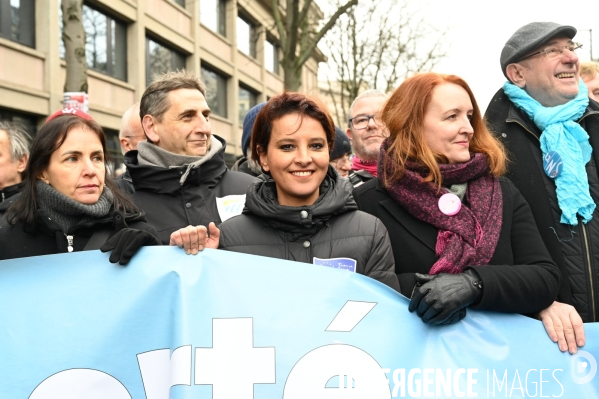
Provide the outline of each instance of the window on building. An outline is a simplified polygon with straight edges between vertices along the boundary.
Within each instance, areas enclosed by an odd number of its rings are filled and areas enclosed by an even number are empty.
[[[269,71],[275,74],[279,74],[279,61],[278,48],[272,41],[266,40],[264,44],[264,58],[265,68]]]
[[[184,8],[185,8],[185,0],[173,0],[174,2]]]
[[[203,24],[212,30],[226,37],[226,0],[201,0],[200,7],[200,16],[202,24]]]
[[[109,167],[112,174],[123,162],[123,155],[121,151],[119,136],[119,131],[107,128],[103,128],[106,138],[106,143],[107,151],[109,155],[110,159]]]
[[[173,71],[185,68],[185,55],[179,52],[157,42],[150,38],[146,38],[146,84],[149,85],[155,77],[170,71]]]
[[[257,99],[258,95],[250,89],[240,85],[239,90],[238,102],[239,104],[239,123],[242,125],[245,117],[249,110],[257,104]]]
[[[206,87],[206,100],[208,105],[213,113],[226,118],[227,116],[227,77],[202,64],[201,71],[201,78]]]
[[[35,46],[35,0],[0,0],[0,37],[34,48]]]
[[[32,138],[36,135],[37,131],[37,117],[33,116],[16,111],[5,109],[0,109],[0,121],[5,121],[14,123],[19,125],[24,128],[27,132]]]
[[[89,68],[124,81],[127,81],[127,49],[126,45],[127,41],[126,32],[127,27],[125,23],[84,4],[82,10],[83,25],[86,35],[86,61]],[[64,43],[62,39],[63,21],[62,16],[62,10],[59,6],[59,21],[61,34],[60,45],[60,54],[61,58],[65,59],[65,50]]]
[[[252,57],[256,58],[256,27],[248,20],[242,16],[238,14],[237,21],[237,46],[240,51]]]

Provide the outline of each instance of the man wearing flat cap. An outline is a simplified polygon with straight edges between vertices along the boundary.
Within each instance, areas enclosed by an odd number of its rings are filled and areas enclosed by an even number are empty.
[[[508,176],[528,201],[540,232],[553,259],[560,268],[562,279],[558,299],[549,307],[538,314],[551,339],[559,345],[560,350],[575,353],[585,342],[583,322],[594,322],[599,320],[599,211],[595,208],[599,197],[599,105],[589,100],[586,86],[579,77],[579,61],[576,51],[582,46],[572,40],[577,32],[574,27],[548,22],[533,22],[518,29],[506,43],[500,57],[501,69],[508,80],[492,99],[486,113],[488,123],[506,147],[510,159]]]

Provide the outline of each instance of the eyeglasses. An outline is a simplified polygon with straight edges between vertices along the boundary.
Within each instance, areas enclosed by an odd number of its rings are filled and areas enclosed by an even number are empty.
[[[122,137],[129,138],[134,138],[145,139],[146,137],[145,135],[135,136],[131,135],[127,135]]]
[[[349,119],[349,123],[350,127],[352,127],[357,130],[365,129],[368,125],[371,118],[375,123],[376,125],[381,126],[385,126],[384,122],[380,120],[377,114],[371,115],[362,115]]]
[[[527,59],[537,55],[542,54],[549,59],[554,59],[561,56],[566,48],[569,52],[575,52],[582,47],[582,44],[577,42],[570,42],[565,46],[560,47],[558,46],[551,46],[544,49],[528,55],[516,62],[520,62]]]

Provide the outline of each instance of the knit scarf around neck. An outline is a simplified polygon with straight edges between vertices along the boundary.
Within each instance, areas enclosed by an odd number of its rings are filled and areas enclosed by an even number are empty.
[[[379,180],[391,197],[416,218],[439,229],[435,251],[438,257],[429,274],[448,273],[454,274],[462,272],[466,266],[487,265],[493,255],[498,242],[502,224],[502,194],[499,181],[489,174],[489,165],[486,155],[479,153],[472,154],[471,159],[465,163],[455,164],[439,164],[444,186],[464,183],[468,183],[465,198],[467,204],[463,204],[459,212],[453,216],[443,215],[438,206],[439,197],[449,192],[445,187],[438,192],[437,186],[429,182],[425,182],[424,178],[428,173],[423,167],[413,162],[408,162],[403,177],[387,185],[382,177],[386,174],[390,177],[398,166],[391,156],[385,157],[390,143],[386,140],[383,144],[379,163]],[[383,165],[386,157],[388,161]]]
[[[180,184],[183,185],[192,169],[197,168],[211,159],[223,146],[220,141],[211,135],[210,138],[210,147],[206,154],[202,156],[193,156],[176,154],[163,149],[157,145],[147,142],[142,142],[138,143],[138,161],[139,165],[150,166],[155,166],[165,168],[175,168],[183,166],[187,166],[186,171],[181,175]]]
[[[352,159],[352,170],[356,171],[360,170],[364,170],[372,175],[376,177],[377,175],[377,161],[364,161],[360,159],[356,156],[355,155]]]
[[[543,158],[551,151],[558,153],[562,161],[562,171],[555,179],[558,204],[562,212],[560,223],[578,225],[577,213],[583,218],[584,223],[590,221],[596,205],[590,195],[589,189],[588,178],[585,168],[590,159],[592,151],[589,141],[589,136],[576,121],[584,114],[589,102],[587,87],[580,78],[579,87],[579,92],[576,98],[562,105],[551,107],[545,107],[531,97],[522,89],[509,82],[504,83],[503,89],[508,98],[532,120],[542,131],[540,141]]]
[[[39,209],[43,211],[48,217],[59,225],[64,233],[68,232],[70,228],[79,223],[99,218],[107,215],[111,208],[113,203],[113,196],[111,190],[105,185],[101,195],[96,203],[88,205],[81,203],[70,198],[61,193],[48,184],[38,180],[36,183],[36,201]]]

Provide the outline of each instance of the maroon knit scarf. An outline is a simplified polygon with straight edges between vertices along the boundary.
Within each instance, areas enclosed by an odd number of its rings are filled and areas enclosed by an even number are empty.
[[[468,162],[457,164],[439,164],[444,186],[462,183],[468,182],[465,198],[468,205],[463,204],[459,213],[453,216],[444,215],[439,209],[438,201],[441,196],[449,191],[444,187],[438,192],[434,184],[423,181],[427,173],[423,166],[411,162],[407,163],[404,177],[386,186],[383,180],[383,167],[390,177],[398,165],[389,156],[384,167],[384,156],[387,152],[389,144],[386,140],[381,149],[381,155],[379,159],[379,179],[392,198],[396,201],[414,217],[438,228],[436,251],[438,259],[430,270],[429,274],[446,273],[456,274],[462,272],[466,266],[487,265],[494,253],[498,242],[502,224],[502,194],[499,181],[490,174],[487,157],[480,153],[473,154]]]

